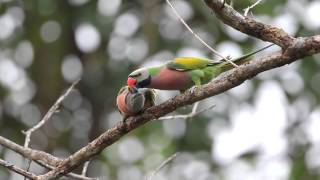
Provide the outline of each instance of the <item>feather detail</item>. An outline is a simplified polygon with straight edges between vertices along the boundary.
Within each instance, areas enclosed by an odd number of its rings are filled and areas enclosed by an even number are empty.
[[[150,107],[155,105],[155,92],[153,89],[141,88],[137,93],[133,93],[129,92],[128,87],[126,86],[122,88],[121,88],[118,94],[116,101],[117,106],[120,113],[125,117],[127,117],[135,115],[141,112]]]
[[[193,83],[190,76],[189,76],[188,72],[179,71],[171,69],[165,67],[161,69],[157,75],[153,76],[152,75],[151,81],[150,88],[168,90],[185,90],[189,88],[193,85]]]
[[[248,53],[242,56],[232,60],[235,64],[240,65],[242,65],[250,61],[253,58],[249,58],[252,56],[270,47],[274,45],[275,44],[270,44],[272,45],[269,45],[257,50],[250,53]],[[222,62],[220,66],[223,70],[223,71],[227,71],[234,68],[235,67],[231,64],[227,62]]]
[[[179,71],[183,71],[199,69],[206,67],[211,64],[214,63],[212,60],[202,58],[190,57],[178,57],[180,58],[176,58],[171,61],[167,62],[166,66],[167,68]]]

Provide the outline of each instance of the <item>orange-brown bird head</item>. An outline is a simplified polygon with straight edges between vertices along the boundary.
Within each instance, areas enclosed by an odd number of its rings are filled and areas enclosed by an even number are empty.
[[[155,93],[153,89],[148,89],[144,88],[140,89],[136,89],[137,92],[133,93],[131,92],[129,87],[127,86],[121,88],[118,94],[117,99],[117,105],[118,109],[125,119],[130,116],[133,116],[142,112],[146,109],[154,105],[155,103]]]

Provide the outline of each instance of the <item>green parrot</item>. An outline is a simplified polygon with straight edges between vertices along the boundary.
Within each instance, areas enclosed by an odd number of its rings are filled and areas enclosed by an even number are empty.
[[[221,60],[217,62],[208,59],[192,57],[178,57],[159,66],[142,68],[138,69],[134,71],[128,76],[127,83],[128,87],[133,90],[139,88],[150,88],[164,90],[179,90],[182,92],[188,89],[193,86],[198,86],[207,83],[222,73],[234,68],[233,65],[225,61]],[[238,58],[231,60],[238,65],[244,64],[251,59],[249,57],[265,49],[269,48],[272,44],[256,51],[249,53]]]
[[[139,89],[135,89],[132,91],[127,87],[129,86],[123,86],[118,93],[117,99],[116,100],[116,104],[120,113],[123,115],[123,120],[126,120],[128,117],[136,115],[142,112],[146,109],[155,105],[155,99],[156,95],[154,90],[152,89],[143,88]]]

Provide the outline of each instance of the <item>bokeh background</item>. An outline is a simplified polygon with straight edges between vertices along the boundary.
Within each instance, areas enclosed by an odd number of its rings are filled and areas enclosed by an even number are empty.
[[[119,121],[121,117],[115,106],[115,100],[118,89],[125,84],[127,75],[133,70],[140,67],[158,64],[177,56],[193,56],[217,59],[214,55],[189,33],[178,20],[164,0],[27,0],[0,0],[0,135],[23,145],[24,135],[20,132],[27,129],[39,121],[59,96],[76,80],[82,78],[77,87],[65,101],[60,109],[44,127],[32,135],[31,147],[48,152],[60,157],[67,157]],[[320,56],[316,55],[287,66],[266,72],[223,94],[207,99],[200,103],[200,110],[215,103],[216,107],[192,119],[186,120],[177,119],[150,123],[132,132],[104,151],[90,163],[88,175],[113,180],[140,180],[149,172],[153,170],[165,159],[176,152],[181,152],[180,156],[156,175],[155,180],[251,180],[255,179],[270,180],[311,180],[320,178],[320,105]],[[223,54],[236,57],[268,44],[247,36],[234,30],[218,21],[202,0],[174,0],[173,4],[182,16],[201,37]],[[256,19],[282,28],[294,36],[308,36],[320,33],[320,0],[268,0],[255,7],[252,12]],[[21,167],[26,166],[22,157],[11,151],[0,147],[1,157]],[[0,167],[0,179],[22,179],[22,177]],[[158,91],[158,103],[176,95],[178,92]],[[234,7],[240,12],[253,2],[248,0],[234,1]],[[36,173],[45,173],[44,169],[33,163],[30,170]],[[192,106],[179,109],[175,114],[189,113]],[[269,53],[280,48],[273,47],[263,53]]]

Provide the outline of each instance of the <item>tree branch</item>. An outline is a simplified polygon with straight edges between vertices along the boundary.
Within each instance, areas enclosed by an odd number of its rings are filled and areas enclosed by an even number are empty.
[[[89,160],[85,162],[83,166],[82,173],[80,173],[84,176],[86,176],[89,165],[90,164],[90,160]]]
[[[191,113],[184,115],[179,115],[167,116],[161,117],[155,120],[164,120],[179,119],[187,119],[192,118],[198,115],[215,107],[215,105],[212,105],[206,108],[199,111],[197,111],[198,103],[200,102],[196,102],[193,108]]]
[[[114,127],[110,129],[81,149],[58,164],[57,168],[43,175],[39,176],[39,180],[44,180],[57,178],[69,172],[87,160],[101,152],[105,148],[109,146],[118,140],[124,135],[150,121],[161,117],[175,110],[180,107],[194,103],[201,100],[224,92],[243,83],[245,80],[250,79],[258,74],[267,70],[285,65],[304,57],[320,52],[320,35],[311,37],[293,39],[288,46],[288,50],[283,53],[281,51],[270,54],[257,60],[252,61],[235,69],[226,75],[216,79],[211,82],[196,89],[175,97],[159,105],[149,108],[145,112],[138,116],[129,118],[125,122],[121,121]],[[281,40],[286,41],[286,38]]]
[[[26,171],[4,160],[0,159],[0,165],[7,168],[8,169],[17,173],[25,177],[30,179],[35,180],[37,179],[37,176],[34,174]]]
[[[85,176],[70,172],[71,173],[69,173],[64,176],[70,177],[74,179],[85,180],[99,180],[99,178],[93,178]],[[41,166],[42,166],[50,170],[52,170],[56,167],[52,166],[51,166],[42,162],[38,161],[34,161]]]
[[[180,153],[178,152],[176,153],[175,153],[166,159],[153,171],[147,176],[146,177],[145,179],[148,180],[152,180],[153,177],[163,168],[168,164],[174,160]]]
[[[226,24],[246,34],[257,38],[266,41],[271,42],[280,46],[284,49],[290,46],[294,42],[294,38],[288,34],[283,30],[277,27],[272,27],[274,26],[263,24],[265,23],[258,22],[253,19],[249,17],[246,17],[234,10],[233,8],[226,4],[223,7],[223,3],[219,0],[204,0],[208,7],[210,7],[219,19]]]
[[[41,120],[35,125],[26,131],[22,131],[25,135],[25,140],[24,147],[27,148],[29,147],[30,142],[32,133],[40,128],[51,119],[52,115],[57,111],[60,106],[60,105],[69,94],[70,94],[74,87],[80,80],[77,80],[71,85],[65,93],[61,95],[49,110],[45,115],[42,120]],[[31,160],[29,160],[27,164],[27,167],[26,169],[28,172],[31,164]]]
[[[31,135],[33,132],[41,128],[52,116],[58,109],[60,105],[66,97],[70,94],[74,87],[80,80],[77,80],[72,84],[64,94],[62,94],[52,106],[46,114],[41,121],[31,128],[26,131],[22,132],[26,135],[24,146],[25,147],[27,148],[29,146]]]
[[[42,151],[34,150],[29,148],[25,148],[1,136],[0,137],[0,143],[1,145],[10,149],[16,152],[29,159],[36,161],[40,161],[44,163],[48,164],[52,166],[57,166],[62,160],[48,153]]]
[[[29,148],[25,148],[1,136],[0,137],[0,145],[1,145],[16,152],[17,153],[25,157],[34,161],[40,165],[46,168],[51,170],[55,168],[62,160],[62,159],[56,157],[42,151],[34,150]],[[70,173],[66,176],[69,176],[77,179],[86,180],[95,180],[98,178],[91,178],[80,175],[74,173]]]

